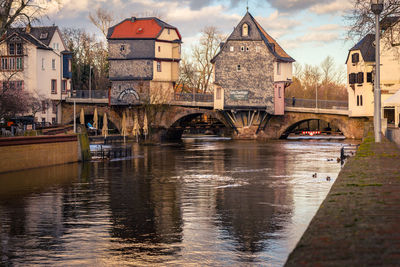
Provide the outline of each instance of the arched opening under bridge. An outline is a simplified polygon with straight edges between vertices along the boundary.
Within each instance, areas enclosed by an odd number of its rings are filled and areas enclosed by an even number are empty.
[[[296,122],[287,127],[281,135],[279,139],[286,139],[291,137],[308,136],[317,136],[329,138],[335,137],[340,138],[344,138],[343,132],[338,125],[334,122],[329,122],[324,120],[312,118],[313,119],[307,119]]]
[[[167,140],[178,140],[183,137],[204,136],[230,136],[233,130],[222,121],[211,113],[193,113],[184,116],[180,118],[176,121],[168,128],[166,136]]]

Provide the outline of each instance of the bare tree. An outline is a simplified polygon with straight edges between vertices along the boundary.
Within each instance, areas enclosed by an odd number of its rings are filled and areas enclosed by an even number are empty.
[[[105,43],[103,41],[99,41],[94,34],[88,34],[84,29],[64,28],[62,31],[67,44],[68,49],[73,53],[72,68],[72,78],[73,88],[81,90],[89,90],[89,84],[90,74],[92,79],[92,90],[107,90],[109,86],[108,78],[108,63],[107,59],[108,55]],[[92,71],[90,71],[90,67],[92,67]]]
[[[94,13],[95,14],[89,13],[89,19],[103,34],[105,38],[107,35],[108,29],[116,23],[116,19],[113,13],[102,8],[98,8]]]
[[[319,66],[305,65],[304,68],[301,64],[296,64],[292,83],[286,90],[286,97],[292,97],[310,99],[315,99],[316,95],[316,90],[318,90],[318,99],[325,100],[347,100],[347,89],[343,77],[346,75],[345,70],[336,65],[334,61],[331,57],[328,57],[323,60]]]
[[[0,36],[3,36],[6,31],[14,24],[27,25],[37,20],[44,15],[47,7],[52,4],[59,5],[59,0],[0,0]]]
[[[220,44],[225,38],[217,29],[216,27],[207,27],[202,30],[202,35],[199,44],[195,45],[192,50],[192,54],[190,60],[188,57],[184,57],[181,63],[180,82],[185,83],[190,86],[195,88],[199,92],[204,93],[208,93],[212,92],[211,83],[212,85],[212,80],[213,66],[209,61],[217,54]]]
[[[349,39],[357,41],[364,37],[366,34],[370,33],[375,32],[374,28],[375,26],[374,15],[371,11],[371,7],[370,0],[352,0],[353,4],[353,8],[346,13],[344,17],[347,22],[349,29],[347,34]],[[384,9],[381,14],[381,18],[385,23],[384,28],[391,28],[397,21],[386,18],[400,16],[400,0],[384,0]]]

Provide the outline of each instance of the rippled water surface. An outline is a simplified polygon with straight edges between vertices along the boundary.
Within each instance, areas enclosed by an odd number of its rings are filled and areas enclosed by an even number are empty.
[[[94,266],[144,266],[153,265],[188,266],[205,265],[214,266],[247,265],[281,266],[301,236],[340,171],[340,164],[336,161],[342,144],[319,141],[280,141],[265,143],[250,141],[231,141],[215,142],[204,140],[158,146],[133,146],[134,158],[82,164],[73,164],[0,175],[0,258],[3,265]],[[317,179],[311,176],[317,172]]]

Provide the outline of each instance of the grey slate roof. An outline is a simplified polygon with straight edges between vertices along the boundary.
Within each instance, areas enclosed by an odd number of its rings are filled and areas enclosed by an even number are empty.
[[[16,34],[35,45],[36,46],[40,49],[52,50],[53,49],[49,46],[52,38],[53,38],[54,34],[57,29],[57,26],[51,26],[47,27],[31,27],[31,29],[29,33],[26,32],[26,28],[12,28],[7,31],[7,35],[6,38],[8,38],[15,34]]]
[[[375,35],[373,34],[368,34],[362,39],[352,48],[349,51],[348,57],[346,61],[346,65],[349,58],[350,51],[360,51],[364,61],[369,62],[375,62],[375,45],[374,47]]]

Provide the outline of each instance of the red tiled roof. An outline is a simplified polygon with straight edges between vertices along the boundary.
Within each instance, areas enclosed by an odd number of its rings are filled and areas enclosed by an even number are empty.
[[[164,28],[176,30],[180,40],[181,38],[179,31],[174,27],[154,17],[150,18],[133,18],[127,19],[116,25],[110,28],[108,33],[107,38],[112,39],[154,39],[158,37],[161,33]]]
[[[160,32],[162,28],[158,23],[153,20],[137,20],[133,23],[131,20],[127,20],[116,26],[110,38],[156,38]]]

